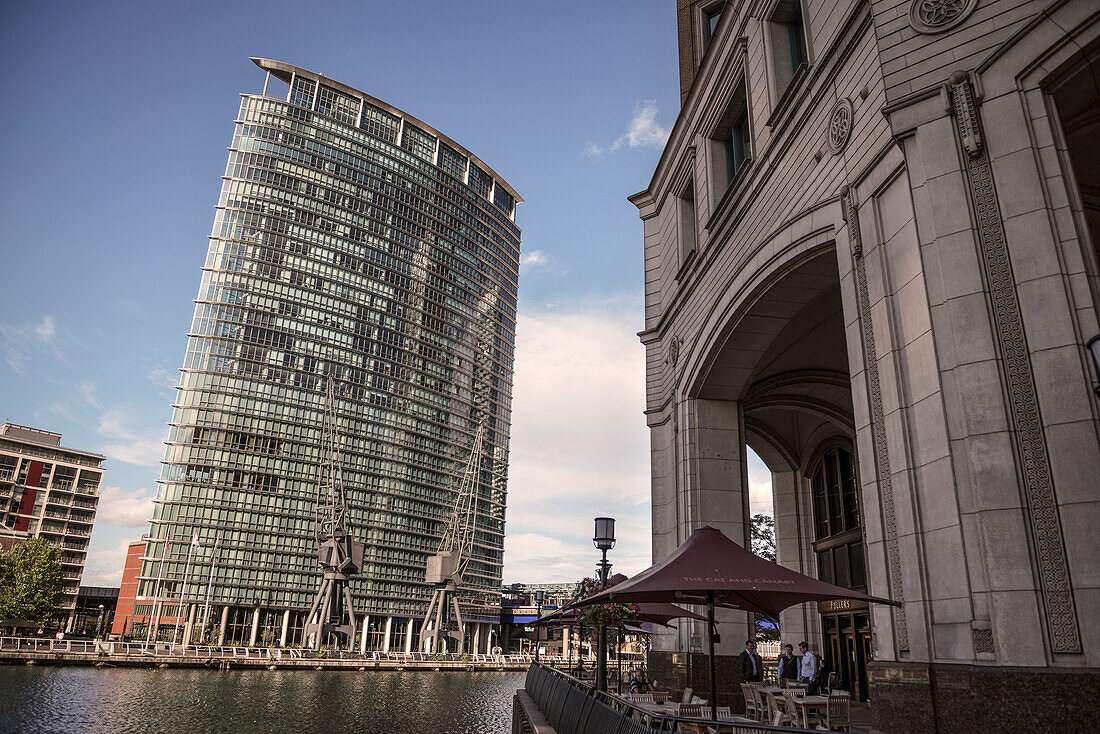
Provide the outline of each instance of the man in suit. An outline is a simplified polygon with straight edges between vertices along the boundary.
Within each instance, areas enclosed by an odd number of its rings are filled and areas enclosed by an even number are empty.
[[[740,660],[742,679],[747,682],[758,682],[762,680],[763,666],[762,660],[755,650],[755,642],[749,639],[745,644],[745,648],[740,655]]]

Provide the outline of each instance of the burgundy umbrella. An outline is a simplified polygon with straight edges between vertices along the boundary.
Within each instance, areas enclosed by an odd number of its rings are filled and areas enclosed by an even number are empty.
[[[706,604],[707,609],[711,686],[711,707],[716,719],[717,702],[714,645],[714,607],[719,606],[760,613],[777,619],[783,609],[802,602],[838,599],[853,599],[890,604],[894,602],[823,582],[761,558],[731,540],[715,528],[708,526],[695,530],[689,538],[665,559],[631,578],[579,602],[575,606],[615,602],[673,602]]]

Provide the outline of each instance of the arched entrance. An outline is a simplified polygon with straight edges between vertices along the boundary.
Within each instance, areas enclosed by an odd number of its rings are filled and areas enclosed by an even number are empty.
[[[855,433],[844,312],[836,250],[827,242],[773,275],[732,325],[720,347],[715,351],[695,393],[702,399],[719,399],[738,406],[744,422],[743,440],[771,469],[778,563],[849,588],[867,589],[866,559],[858,473],[854,444]],[[837,673],[842,686],[864,701],[867,697],[866,666],[872,651],[869,611],[849,604],[802,606],[785,611],[779,627],[783,643],[808,640]]]

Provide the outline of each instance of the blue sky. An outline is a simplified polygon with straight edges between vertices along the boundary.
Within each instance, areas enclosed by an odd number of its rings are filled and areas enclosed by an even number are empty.
[[[635,335],[642,327],[641,222],[625,197],[646,187],[679,104],[674,2],[233,3],[5,3],[0,10],[0,87],[5,106],[0,121],[0,418],[64,433],[64,444],[107,454],[107,477],[84,584],[118,583],[125,544],[146,528],[178,368],[181,362],[240,92],[260,93],[265,76],[248,57],[274,58],[323,73],[422,118],[485,160],[525,198],[516,217],[524,232],[505,581],[566,581],[592,570],[591,518],[604,513],[620,518],[619,569],[632,574],[649,564],[648,443],[643,411],[642,350]]]

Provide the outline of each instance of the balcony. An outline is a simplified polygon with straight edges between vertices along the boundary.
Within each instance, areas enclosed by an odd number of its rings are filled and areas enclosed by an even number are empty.
[[[89,525],[93,523],[94,515],[89,515],[75,512],[70,515],[69,519],[70,523],[74,522]]]
[[[14,480],[15,474],[14,469],[2,468],[4,469],[0,469],[0,481],[10,482]]]
[[[70,527],[67,532],[70,535],[81,536],[85,537],[90,536],[92,530],[88,530],[81,528],[76,528]]]
[[[67,542],[63,542],[61,545],[62,548],[72,550],[85,551],[88,543]]]
[[[69,478],[56,478],[55,476],[50,489],[61,490],[71,490],[73,486],[73,479]]]

